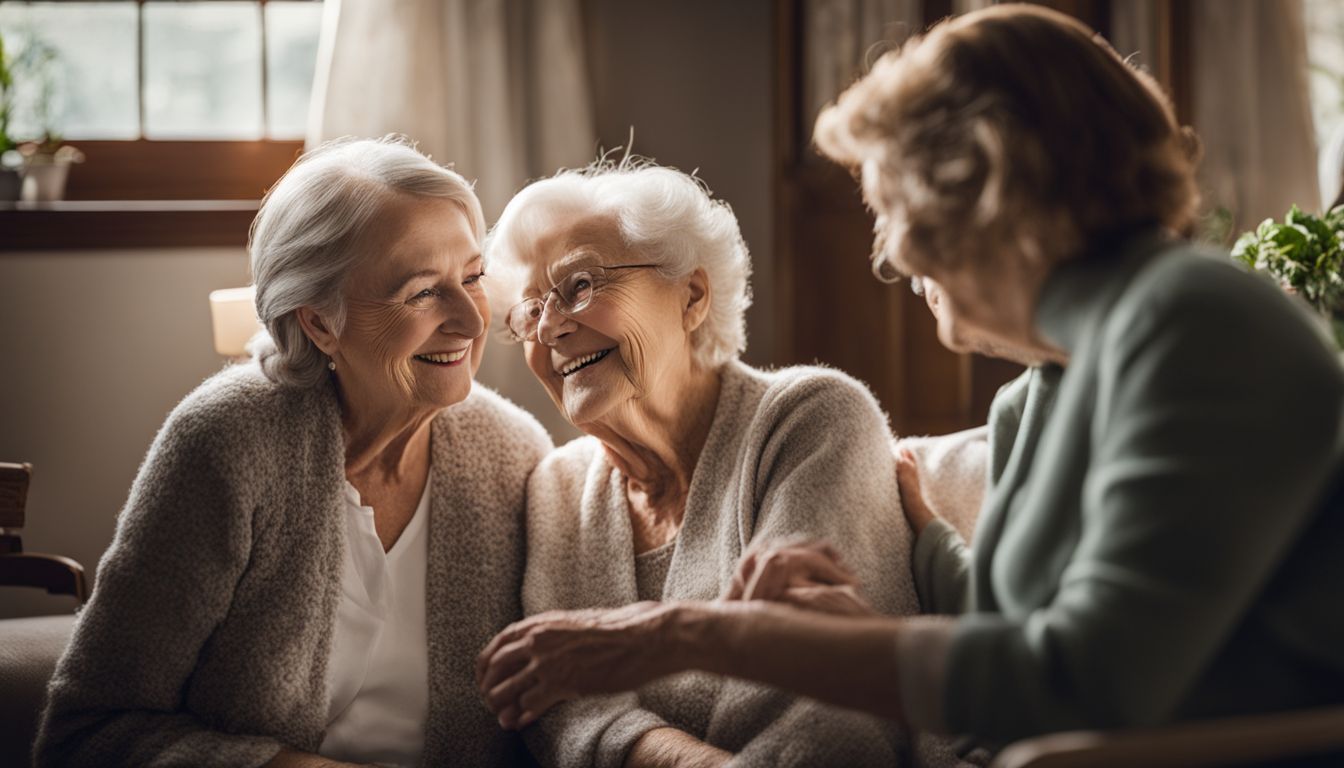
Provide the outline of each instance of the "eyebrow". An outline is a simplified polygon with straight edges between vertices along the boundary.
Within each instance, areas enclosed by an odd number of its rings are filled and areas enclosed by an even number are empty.
[[[441,273],[437,270],[433,269],[423,269],[404,275],[388,292],[390,296],[399,292],[409,283],[414,280],[425,277],[436,277]],[[473,264],[483,261],[483,257],[481,253],[477,252],[465,265],[469,267]]]
[[[536,292],[534,296],[540,295],[541,291],[554,287],[558,282],[553,276],[558,275],[562,277],[582,267],[596,266],[601,260],[600,254],[593,249],[586,247],[575,248],[555,262],[547,267],[544,277],[550,283],[541,288],[534,284],[531,288]]]

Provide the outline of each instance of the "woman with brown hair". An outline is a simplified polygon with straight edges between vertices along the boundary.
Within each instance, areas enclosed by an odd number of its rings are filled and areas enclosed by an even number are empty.
[[[676,670],[699,669],[761,681],[935,731],[970,734],[985,744],[1070,728],[1131,726],[1344,701],[1344,622],[1335,604],[1344,580],[1344,518],[1331,494],[1344,442],[1344,377],[1329,341],[1303,310],[1276,287],[1179,238],[1196,210],[1192,142],[1152,79],[1131,67],[1085,25],[1043,8],[1013,4],[958,17],[884,58],[818,119],[817,138],[823,153],[860,171],[865,198],[878,219],[874,268],[881,277],[915,276],[941,291],[940,338],[969,334],[1035,356],[1057,389],[1036,403],[996,403],[995,426],[1012,446],[981,511],[973,554],[927,525],[916,543],[916,561],[940,562],[921,577],[936,581],[955,617],[837,616],[755,599],[849,580],[823,550],[793,547],[745,560],[736,591],[749,602],[650,604],[618,613],[538,616],[502,632],[480,657],[480,683],[494,709],[521,712],[524,723],[562,698],[627,688]]]

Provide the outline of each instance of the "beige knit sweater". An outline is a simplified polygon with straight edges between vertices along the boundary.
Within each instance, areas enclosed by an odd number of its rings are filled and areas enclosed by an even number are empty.
[[[684,517],[662,592],[663,599],[713,600],[728,587],[740,556],[753,543],[803,535],[829,539],[861,578],[868,598],[881,612],[911,614],[919,608],[909,573],[911,536],[900,512],[887,421],[867,388],[840,372],[819,368],[793,368],[766,373],[735,362],[723,368],[721,393],[704,448],[693,474]],[[699,673],[671,676],[630,694],[585,699],[561,704],[524,734],[543,765],[619,767],[632,744],[651,728],[670,725],[736,754],[735,766],[891,766],[900,750],[894,727],[876,718],[798,698],[765,687]],[[599,441],[585,436],[558,449],[543,461],[528,484],[528,554],[522,601],[526,612],[626,604],[637,601],[635,557],[623,477],[609,462]]]
[[[345,452],[334,388],[299,390],[273,384],[252,364],[227,369],[206,381],[173,411],[147,454],[118,523],[115,539],[100,563],[96,589],[55,672],[36,750],[39,766],[257,766],[269,760],[282,745],[313,752],[321,743],[327,710],[326,671],[345,544],[340,514]],[[427,604],[430,702],[424,749],[424,764],[511,765],[522,749],[497,726],[474,689],[473,658],[494,634],[520,615],[524,498],[527,476],[550,447],[550,440],[532,417],[478,384],[467,401],[444,410],[432,423]]]

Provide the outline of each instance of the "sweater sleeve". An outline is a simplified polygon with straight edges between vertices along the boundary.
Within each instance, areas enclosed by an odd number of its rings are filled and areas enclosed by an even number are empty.
[[[1021,616],[981,614],[963,617],[949,633],[945,715],[950,729],[1005,740],[1051,730],[1144,725],[1168,719],[1229,638],[1315,511],[1337,457],[1342,383],[1337,361],[1293,306],[1231,290],[1222,274],[1210,274],[1183,290],[1146,298],[1143,308],[1111,322],[1097,369],[1098,403],[1091,430],[1091,457],[1080,500],[1081,538],[1048,605]],[[1051,456],[1040,456],[1037,467],[1049,473]]]
[[[812,371],[779,384],[768,394],[751,428],[748,439],[763,446],[755,470],[755,508],[743,511],[742,527],[751,532],[749,546],[798,536],[828,540],[859,578],[864,596],[883,613],[913,614],[919,609],[910,576],[910,534],[898,506],[894,461],[886,418],[866,388],[848,377],[831,371]],[[737,753],[734,766],[874,766],[895,764],[901,739],[893,725],[879,718],[774,691],[752,691],[754,684],[730,679],[720,697],[722,702],[753,701],[751,709],[764,713],[772,707],[759,699],[772,696],[781,704],[773,721],[761,728]],[[715,715],[726,720],[751,717],[721,705]],[[724,731],[726,721],[710,727]]]
[[[967,610],[969,600],[971,553],[958,532],[940,518],[929,523],[916,539],[913,558],[913,575],[923,612],[933,614],[960,614]]]
[[[250,501],[239,487],[224,474],[217,447],[231,436],[220,434],[218,426],[183,407],[172,415],[156,439],[134,483],[111,546],[100,563],[96,589],[80,615],[73,636],[49,686],[47,706],[35,748],[38,766],[140,766],[144,765],[253,766],[267,762],[282,746],[272,739],[217,731],[185,711],[184,702],[198,656],[230,606],[234,589],[247,563],[251,544]]]
[[[542,765],[558,768],[621,768],[631,748],[647,732],[668,725],[661,717],[640,707],[637,693],[590,697],[566,702],[554,707],[523,733],[528,748]]]
[[[614,604],[610,595],[583,589],[595,585],[602,588],[610,585],[610,541],[595,545],[596,549],[584,549],[586,541],[580,532],[584,485],[600,450],[590,438],[575,441],[552,452],[532,475],[528,483],[527,526],[528,557],[522,597],[524,614],[529,616],[551,610],[566,610]],[[668,725],[662,717],[641,707],[637,692],[570,700],[551,708],[522,734],[529,751],[545,768],[621,768],[630,749],[648,731]],[[598,534],[610,532],[600,524]]]

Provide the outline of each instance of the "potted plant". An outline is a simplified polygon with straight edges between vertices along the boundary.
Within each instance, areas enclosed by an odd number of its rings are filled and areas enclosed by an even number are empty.
[[[1318,216],[1304,213],[1294,204],[1281,223],[1268,218],[1253,231],[1244,233],[1233,246],[1232,256],[1258,271],[1264,272],[1276,279],[1285,290],[1300,296],[1315,308],[1330,324],[1338,345],[1344,349],[1344,263],[1344,204]]]
[[[0,202],[14,201],[19,198],[21,183],[18,166],[21,161],[14,152],[15,144],[10,134],[10,122],[13,109],[13,96],[14,78],[5,49],[3,37],[0,37]]]
[[[55,126],[56,97],[58,89],[56,72],[60,54],[54,47],[37,37],[31,37],[27,42],[17,60],[14,69],[36,84],[36,97],[33,103],[35,121],[41,128],[41,138],[19,144],[24,181],[24,199],[38,201],[53,201],[63,199],[70,165],[84,161],[83,154],[75,148],[65,144]]]
[[[19,148],[26,188],[25,199],[44,202],[63,200],[70,165],[84,161],[84,155],[73,146],[64,144],[59,136],[47,131],[40,140],[22,143]]]

